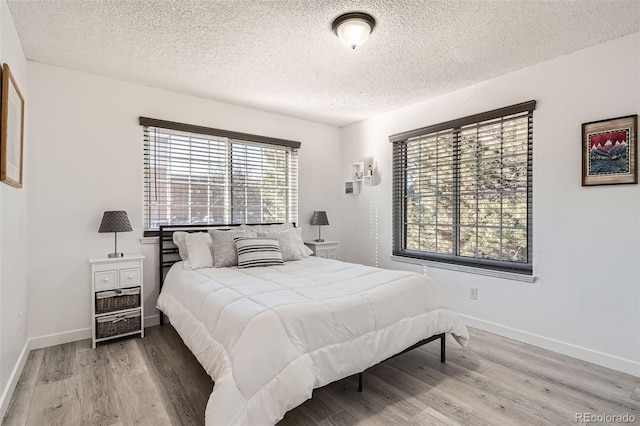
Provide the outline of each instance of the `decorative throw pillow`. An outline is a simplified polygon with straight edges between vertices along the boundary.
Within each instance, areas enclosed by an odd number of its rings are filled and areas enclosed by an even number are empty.
[[[237,255],[238,259],[238,268],[245,268],[263,266],[271,266],[284,264],[278,241],[273,239],[253,238],[236,238]]]
[[[288,237],[288,243],[293,250],[293,246],[297,252],[296,258],[289,260],[298,260],[301,258],[307,258],[314,252],[306,246],[303,241],[302,236],[302,228],[289,228],[291,229],[283,230],[281,229],[270,232],[259,232],[258,236],[264,236],[268,233],[268,237],[271,238],[273,234],[286,234]],[[284,260],[287,261],[285,254],[285,249],[281,240],[279,239],[277,240],[280,242]]]
[[[237,255],[236,246],[234,238],[241,237],[256,237],[256,234],[247,230],[212,230],[209,231],[213,246],[213,253],[214,267],[225,267],[237,265],[238,260]]]
[[[295,231],[295,229],[289,229],[291,230],[280,232],[257,232],[257,237],[262,238],[273,239],[278,241],[283,261],[293,261],[302,259],[301,252],[297,242],[295,234],[290,231]]]
[[[184,263],[184,269],[190,269],[209,268],[213,267],[213,250],[212,241],[208,233],[187,233],[184,237],[184,239],[188,253],[188,258]]]

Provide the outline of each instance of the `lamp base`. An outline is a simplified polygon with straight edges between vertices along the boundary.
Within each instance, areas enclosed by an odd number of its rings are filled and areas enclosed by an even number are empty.
[[[124,253],[120,253],[122,252],[118,253],[110,253],[108,254],[108,258],[122,258],[124,255]]]
[[[313,241],[318,242],[324,242],[324,239],[316,239]]]

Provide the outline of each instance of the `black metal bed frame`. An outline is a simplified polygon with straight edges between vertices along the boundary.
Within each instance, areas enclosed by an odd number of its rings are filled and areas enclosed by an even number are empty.
[[[426,339],[422,340],[398,353],[363,371],[358,374],[358,392],[363,392],[363,373],[379,364],[403,354],[433,341],[440,339],[440,362],[443,363],[445,362],[446,348],[446,334],[442,333],[430,337]]]
[[[175,263],[181,260],[179,255],[177,246],[173,242],[173,233],[177,231],[190,232],[201,232],[210,229],[224,229],[228,230],[240,226],[239,224],[225,225],[215,225],[168,225],[159,227],[159,271],[159,293],[162,289],[166,271]],[[440,362],[445,363],[446,347],[446,333],[441,333],[420,341],[398,353],[382,361],[381,362],[358,373],[358,392],[363,392],[363,374],[370,369],[381,363],[436,340],[440,339]],[[164,313],[160,311],[160,325],[164,325]],[[255,224],[258,225],[275,225],[273,224]]]

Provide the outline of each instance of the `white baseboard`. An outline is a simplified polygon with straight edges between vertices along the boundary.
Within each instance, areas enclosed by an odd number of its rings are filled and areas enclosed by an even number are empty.
[[[30,349],[33,350],[44,348],[56,345],[68,343],[91,338],[91,328],[84,328],[60,333],[56,333],[42,336],[34,337],[30,338],[31,344]]]
[[[65,332],[30,338],[31,344],[30,349],[33,350],[82,340],[91,338],[92,328],[85,328],[81,329],[75,330]],[[159,325],[159,314],[144,317],[144,324],[145,328],[157,325]]]
[[[144,324],[145,328],[154,326],[159,325],[160,314],[155,314],[157,315],[146,316],[144,319]]]
[[[464,320],[467,325],[525,343],[579,359],[638,377],[640,377],[640,362],[627,359],[612,355],[542,336],[473,317],[467,315],[459,314]]]
[[[27,339],[7,383],[0,398],[0,422],[3,420],[7,410],[12,396],[22,372],[30,352],[30,339]]]

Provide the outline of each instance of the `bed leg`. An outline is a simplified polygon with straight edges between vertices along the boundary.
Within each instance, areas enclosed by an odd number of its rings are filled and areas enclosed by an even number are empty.
[[[160,311],[160,315],[159,322],[160,326],[163,326],[164,324],[164,315],[162,311]]]
[[[446,339],[446,335],[444,332],[440,337],[440,342],[441,350],[440,359],[441,363],[444,363],[445,361],[445,357],[446,347],[445,343]]]
[[[358,373],[358,382],[359,380],[358,388],[358,392],[363,392],[363,373]]]

